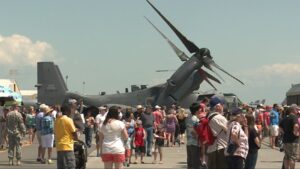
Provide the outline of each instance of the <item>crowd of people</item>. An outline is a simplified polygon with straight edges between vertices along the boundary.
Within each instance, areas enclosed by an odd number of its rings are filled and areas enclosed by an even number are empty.
[[[273,107],[269,106],[258,105],[254,107],[244,104],[229,111],[224,111],[224,101],[218,97],[212,97],[209,101],[205,100],[199,103],[195,103],[191,105],[190,110],[191,114],[187,119],[187,161],[189,169],[197,169],[201,166],[211,169],[227,168],[232,169],[255,169],[257,159],[259,150],[262,144],[262,139],[269,137],[269,147],[273,149],[277,146],[285,153],[282,168],[289,169],[294,169],[299,156],[300,108],[294,104],[290,106],[281,106],[275,103]]]
[[[177,144],[179,145],[185,144],[187,153],[187,169],[207,168],[212,169],[255,169],[259,150],[263,139],[269,137],[269,148],[279,147],[285,154],[283,161],[283,169],[295,169],[295,164],[299,159],[299,141],[300,110],[297,105],[283,106],[276,104],[272,106],[259,105],[255,107],[244,104],[229,111],[226,108],[224,100],[216,95],[209,99],[206,98],[200,102],[191,104],[188,111],[175,104],[169,107],[157,105],[155,107],[138,105],[134,108],[124,108],[113,106],[109,107],[105,105],[98,107],[96,113],[94,109],[88,109],[83,113],[83,103],[72,99],[62,106],[50,106],[43,104],[39,105],[38,110],[34,107],[22,108],[16,103],[6,106],[1,105],[0,124],[0,149],[8,149],[9,165],[14,165],[14,155],[17,160],[17,165],[21,165],[21,138],[27,135],[27,143],[32,144],[35,138],[39,145],[37,151],[37,162],[52,164],[52,150],[56,145],[57,159],[57,168],[75,168],[74,141],[78,140],[84,134],[86,146],[90,148],[95,138],[97,156],[102,158],[105,168],[121,168],[140,163],[143,164],[145,156],[152,159],[153,164],[164,164],[164,147],[173,147]]]

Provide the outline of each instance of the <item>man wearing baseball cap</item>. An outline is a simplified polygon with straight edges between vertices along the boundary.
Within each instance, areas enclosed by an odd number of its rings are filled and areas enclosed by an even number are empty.
[[[208,160],[208,164],[207,164],[209,169],[220,169],[218,168],[226,169],[228,168],[224,153],[225,148],[227,147],[227,143],[228,139],[226,134],[227,130],[227,120],[224,116],[223,107],[225,100],[222,96],[215,95],[211,97],[209,104],[210,106],[211,112],[208,116],[209,120],[209,125],[212,132],[215,137],[216,137],[213,144],[208,146],[207,150]]]

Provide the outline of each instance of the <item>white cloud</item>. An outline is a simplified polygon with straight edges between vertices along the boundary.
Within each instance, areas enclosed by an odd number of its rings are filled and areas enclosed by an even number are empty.
[[[277,64],[268,65],[264,65],[254,70],[248,71],[244,74],[246,75],[255,76],[261,76],[259,77],[266,76],[278,76],[285,77],[290,76],[299,75],[300,71],[300,64],[290,63],[284,63],[286,64],[279,63],[275,63]]]
[[[36,62],[49,60],[53,60],[55,59],[53,55],[54,51],[54,50],[51,45],[46,42],[40,41],[33,42],[31,39],[25,36],[17,34],[13,34],[15,35],[7,36],[7,37],[0,35],[0,64],[3,65],[30,65],[35,66]]]

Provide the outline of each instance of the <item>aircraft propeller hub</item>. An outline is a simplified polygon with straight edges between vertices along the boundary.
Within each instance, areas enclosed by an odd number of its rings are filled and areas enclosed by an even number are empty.
[[[207,56],[207,57],[211,58],[210,51],[208,48],[201,48],[199,51],[200,55],[203,57]]]

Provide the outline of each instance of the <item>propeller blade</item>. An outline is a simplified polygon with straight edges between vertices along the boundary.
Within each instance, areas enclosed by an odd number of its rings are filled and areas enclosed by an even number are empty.
[[[151,4],[149,0],[147,0],[148,3],[158,14],[168,25],[174,32],[177,36],[182,42],[188,50],[190,53],[194,53],[198,51],[199,49],[194,43],[189,40],[180,32],[169,22],[167,18],[165,18],[162,14],[155,6]]]
[[[206,59],[205,62],[206,60],[206,64],[213,66],[218,69],[222,71],[223,72],[237,81],[242,84],[245,85],[242,81],[232,75],[226,71],[220,66],[217,64],[211,59]]]
[[[224,82],[225,82],[225,81],[220,74],[213,69],[209,64],[207,64],[204,62],[205,63],[204,66],[211,71],[216,75]]]
[[[156,27],[146,16],[145,18],[156,30],[168,43],[175,52],[182,62],[183,61],[186,61],[190,58],[182,51],[173,43]]]
[[[214,88],[214,90],[217,90],[217,88],[208,80],[206,72],[202,69],[199,69],[198,71],[200,75],[208,84]]]
[[[220,84],[222,83],[216,78],[212,75],[202,69],[205,73],[207,77],[208,78]]]

